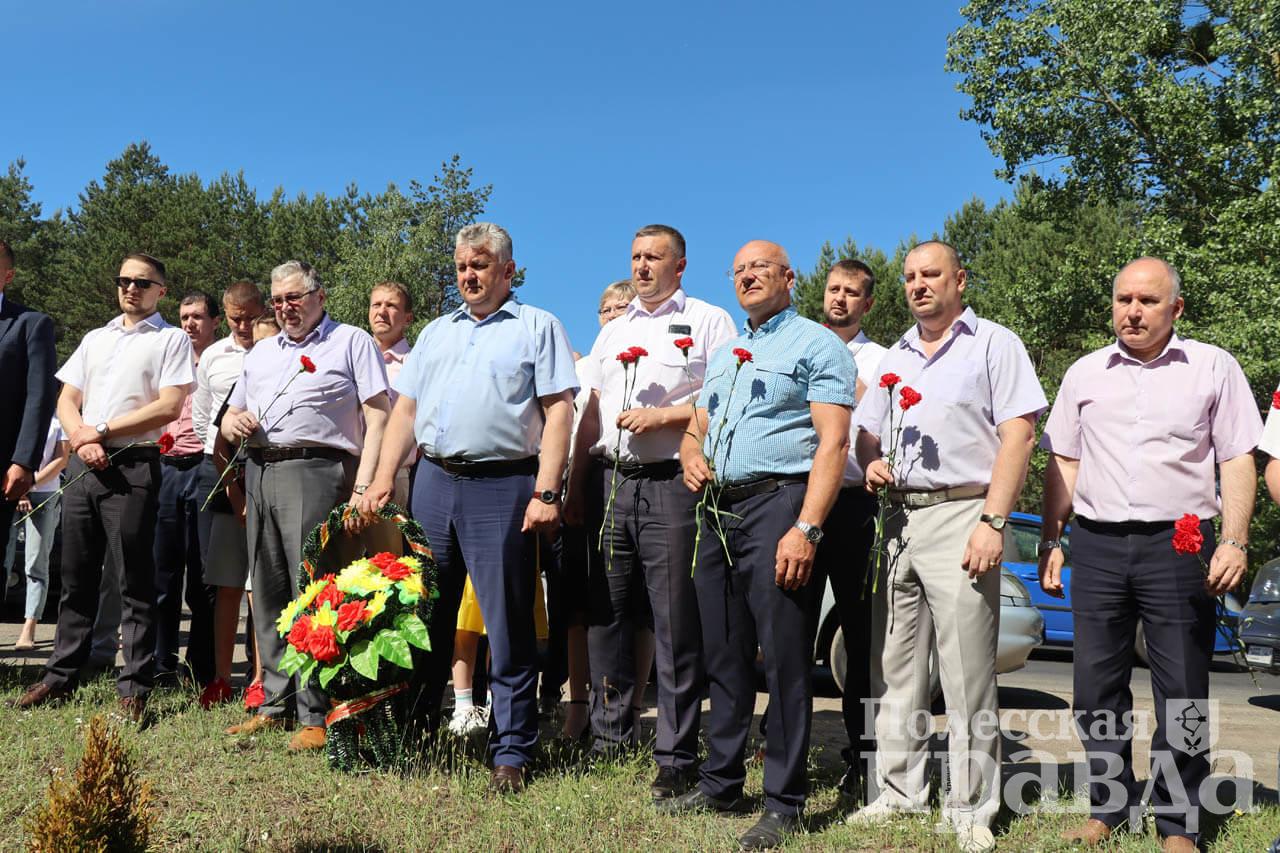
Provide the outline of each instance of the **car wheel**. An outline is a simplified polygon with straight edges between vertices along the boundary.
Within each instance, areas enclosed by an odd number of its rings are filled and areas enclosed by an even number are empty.
[[[847,652],[842,628],[837,627],[832,639],[828,660],[833,679],[838,689],[843,696],[847,673]]]

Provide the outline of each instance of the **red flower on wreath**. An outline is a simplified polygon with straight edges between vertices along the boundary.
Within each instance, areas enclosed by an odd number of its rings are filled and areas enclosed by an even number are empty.
[[[350,631],[366,620],[366,608],[364,600],[356,600],[344,604],[339,607],[337,613],[337,628],[342,631]]]
[[[1172,542],[1174,550],[1179,554],[1199,554],[1203,545],[1203,535],[1200,529],[1200,520],[1198,516],[1187,513],[1175,522],[1175,530]]]
[[[901,377],[894,373],[884,373],[880,379],[879,387],[884,388],[891,388],[902,382]]]
[[[369,560],[385,576],[394,581],[398,581],[408,576],[412,570],[400,563],[397,556],[389,552],[380,552]]]
[[[308,639],[310,632],[310,616],[304,615],[295,622],[287,636],[287,642],[297,650],[304,653],[308,651]]]
[[[313,361],[308,356],[304,355],[300,357],[301,371],[308,373],[313,373],[316,371],[316,367]]]
[[[690,337],[682,337],[673,341],[674,346],[682,351],[687,356],[689,349],[693,347],[695,341]]]
[[[1272,408],[1280,409],[1280,391],[1278,391],[1273,393],[1272,404]]]
[[[899,406],[905,411],[918,403],[922,400],[922,395],[918,392],[908,386],[904,386],[900,393]]]
[[[733,355],[737,357],[738,361],[738,366],[740,367],[745,363],[753,361],[753,357],[751,352],[743,348],[734,348],[732,351]]]
[[[341,652],[337,644],[336,634],[333,627],[328,625],[324,625],[315,627],[308,636],[307,647],[311,654],[320,663],[328,663],[340,656]]]
[[[315,598],[315,606],[317,610],[325,603],[329,603],[331,610],[337,611],[337,610],[344,600],[345,596],[343,592],[337,588],[333,574],[329,574],[322,577],[321,580],[327,580],[328,583]]]
[[[174,438],[170,433],[166,432],[161,435],[157,442],[159,449],[162,454],[167,454],[173,449],[175,442]]]

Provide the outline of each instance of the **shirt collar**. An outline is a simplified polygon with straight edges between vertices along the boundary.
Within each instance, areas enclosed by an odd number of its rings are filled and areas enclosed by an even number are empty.
[[[293,341],[283,329],[276,337],[277,345],[282,349],[288,346],[301,347],[327,338],[331,331],[339,325],[325,312],[317,326],[299,341]]]
[[[406,339],[402,337],[391,347],[381,352],[385,364],[398,363],[403,363],[405,359],[411,350]]]
[[[1185,360],[1187,355],[1184,339],[1174,332],[1158,356],[1145,364],[1149,366],[1156,366],[1161,363],[1176,360],[1172,357],[1176,354],[1181,358],[1177,360]],[[1140,360],[1133,356],[1128,349],[1117,339],[1108,349],[1108,356],[1106,362],[1108,368],[1123,361],[1135,364],[1143,364]]]
[[[170,325],[164,319],[159,312],[155,312],[149,316],[129,327],[125,325],[123,314],[117,316],[108,323],[106,327],[115,329],[127,334],[143,332],[148,327],[158,330],[164,329]]]
[[[969,334],[974,334],[978,319],[972,307],[966,306],[961,315],[951,325],[951,338],[963,331]],[[911,326],[899,341],[899,348],[913,348],[920,338],[920,327],[918,322]]]
[[[668,306],[674,306],[672,312],[680,312],[685,309],[686,301],[686,295],[682,288],[677,288],[673,294],[653,311],[649,311],[643,307],[638,296],[633,299],[628,305],[626,314],[629,316],[635,313],[643,314],[649,316],[655,316],[667,312]]]
[[[516,318],[520,317],[520,310],[521,304],[515,301],[514,295],[510,295],[504,303],[483,319],[478,321],[472,316],[470,305],[464,303],[452,312],[451,319],[456,322],[461,319],[470,319],[477,323],[482,323],[501,312]]]
[[[743,328],[748,337],[755,337],[762,334],[767,334],[776,330],[791,317],[798,316],[794,306],[789,306],[782,311],[767,320],[754,330],[752,330],[749,318],[745,320]]]

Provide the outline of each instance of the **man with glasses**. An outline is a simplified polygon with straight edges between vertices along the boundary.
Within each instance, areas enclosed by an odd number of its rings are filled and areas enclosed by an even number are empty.
[[[537,680],[534,605],[540,534],[556,532],[577,380],[567,336],[555,316],[514,300],[511,283],[516,270],[510,235],[498,225],[484,222],[466,226],[456,235],[456,278],[463,306],[436,319],[421,332],[396,384],[397,400],[373,484],[365,495],[364,512],[369,515],[393,497],[395,474],[415,440],[424,453],[416,471],[413,511],[430,541],[439,570],[440,596],[433,610],[430,657],[417,673],[429,726],[438,727],[441,696],[450,672],[457,612],[468,572],[485,621],[491,653],[490,682],[492,695],[491,790],[502,793],[520,792],[537,740]]]
[[[199,700],[204,707],[231,699],[231,667],[241,603],[248,574],[248,556],[243,522],[224,492],[209,498],[230,456],[226,440],[219,441],[219,426],[232,390],[239,379],[245,355],[254,345],[253,326],[265,310],[261,289],[250,281],[237,281],[223,292],[222,306],[230,334],[207,348],[200,359],[192,405],[193,428],[203,443],[203,456],[198,494],[202,507],[199,530],[204,582],[214,589],[213,622],[213,680],[209,682]],[[242,476],[228,474],[223,487],[243,489]]]
[[[265,700],[255,716],[226,730],[231,734],[248,734],[285,724],[286,702],[293,695],[301,728],[289,742],[291,751],[323,747],[327,702],[320,690],[294,682],[278,668],[288,645],[276,632],[274,616],[296,596],[303,540],[339,503],[357,504],[372,480],[390,407],[383,359],[371,335],[353,326],[337,323],[324,310],[326,295],[319,275],[309,264],[291,260],[272,270],[271,298],[282,332],[252,348],[244,358],[242,375],[231,393],[221,429],[224,437],[232,443],[249,442],[246,476],[248,554],[256,608],[255,633],[264,672]],[[360,539],[348,535],[331,541],[321,557],[320,573],[342,567],[360,552]],[[347,533],[357,534],[364,525],[357,514],[347,521]]]
[[[771,849],[799,830],[808,787],[807,764],[812,711],[811,660],[807,624],[812,597],[821,593],[809,581],[824,521],[835,501],[847,459],[849,423],[856,379],[855,359],[835,335],[797,314],[790,301],[795,274],[781,245],[753,240],[738,250],[731,272],[737,298],[749,318],[741,335],[712,354],[698,403],[680,447],[684,483],[691,492],[713,495],[715,503],[704,512],[694,574],[710,698],[707,760],[701,765],[698,785],[686,794],[658,803],[662,811],[740,811],[745,777],[744,753],[755,704],[757,648],[763,653],[770,712],[764,760],[764,814],[740,840],[740,849]]]
[[[153,682],[156,643],[154,535],[161,475],[159,440],[166,426],[178,417],[194,379],[193,350],[186,334],[166,322],[155,309],[166,290],[164,263],[149,255],[137,253],[125,257],[116,280],[121,314],[104,327],[89,332],[56,376],[64,383],[58,402],[58,416],[74,453],[67,470],[72,482],[63,494],[62,592],[54,648],[41,681],[28,689],[15,705],[27,708],[67,698],[76,687],[79,670],[88,660],[104,559],[114,562],[123,577],[123,665],[117,681],[123,714],[140,723]]]
[[[658,712],[654,757],[659,769],[650,790],[658,801],[685,793],[695,780],[704,675],[697,601],[690,575],[695,535],[694,508],[698,500],[682,483],[678,449],[711,353],[735,336],[728,312],[685,294],[681,280],[687,264],[684,236],[668,225],[648,225],[636,231],[631,247],[632,286],[637,294],[622,314],[604,325],[584,363],[584,375],[591,390],[576,440],[569,515],[577,520],[584,502],[612,505],[602,534],[589,530],[590,545],[600,547],[602,558],[593,565],[588,580],[588,639],[594,750],[605,754],[636,745],[638,738],[633,705],[635,688],[643,689],[649,674],[636,672],[633,639],[652,614],[657,668]],[[630,367],[616,357],[634,345],[648,352]]]

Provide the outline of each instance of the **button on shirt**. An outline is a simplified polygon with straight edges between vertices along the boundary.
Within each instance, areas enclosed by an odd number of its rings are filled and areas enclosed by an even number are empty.
[[[621,431],[620,460],[629,463],[649,463],[678,459],[683,430],[666,428],[638,435],[618,428],[615,422],[626,404],[631,408],[662,408],[691,403],[703,383],[709,354],[737,335],[730,315],[725,310],[688,296],[680,289],[653,311],[645,310],[638,297],[629,304],[625,314],[609,322],[600,332],[589,355],[584,358],[583,377],[592,389],[600,392],[601,436],[590,452],[613,462]],[[635,345],[649,352],[624,373],[623,363],[617,360],[617,354]],[[688,354],[688,361],[673,341],[690,336],[695,341]],[[635,384],[629,400],[624,402],[624,378]]]
[[[702,452],[714,462],[717,482],[724,484],[742,483],[773,475],[799,475],[808,473],[818,446],[818,437],[812,421],[809,404],[818,402],[852,407],[857,373],[854,358],[838,337],[822,326],[800,316],[789,307],[752,330],[748,322],[740,336],[714,352],[708,364],[705,383],[698,398],[698,406],[708,409],[708,427]],[[731,351],[736,348],[747,349],[754,359],[738,368],[738,357]]]
[[[214,420],[233,387],[239,379],[247,349],[239,345],[232,335],[209,346],[202,355],[196,371],[196,389],[192,395],[192,423],[197,435],[204,440],[204,453],[212,454],[218,429]]]
[[[857,428],[879,437],[884,455],[888,456],[894,434],[901,428],[901,440],[893,470],[899,487],[917,490],[934,490],[952,487],[988,485],[1000,443],[996,425],[1021,416],[1040,414],[1049,406],[1021,340],[1007,328],[979,317],[968,307],[951,327],[950,337],[929,358],[923,352],[918,324],[908,331],[882,358],[875,375],[863,379],[868,387],[853,416]],[[922,394],[922,400],[904,413],[898,403],[904,385]],[[896,373],[903,381],[894,389],[892,402],[887,390],[878,386],[881,374]]]
[[[1218,347],[1174,335],[1159,356],[1144,365],[1117,342],[1080,359],[1067,370],[1040,444],[1057,455],[1080,460],[1073,501],[1076,514],[1096,521],[1172,521],[1189,512],[1206,519],[1220,514],[1215,492],[1215,464],[1252,451],[1262,432],[1262,422],[1246,378],[1234,357]]]
[[[358,456],[363,446],[365,428],[361,404],[388,390],[383,361],[374,339],[367,332],[350,325],[338,323],[325,314],[319,324],[300,341],[292,341],[285,332],[257,343],[244,358],[242,376],[232,392],[229,406],[254,412],[263,425],[250,443],[287,447],[327,447],[343,450]],[[314,373],[299,372],[302,355],[311,359],[316,369]]]
[[[879,376],[878,367],[881,359],[886,352],[886,348],[871,341],[861,330],[846,346],[854,357],[857,368],[857,375],[867,387],[866,393],[870,393],[871,387],[877,384]],[[850,449],[842,482],[842,488],[860,487],[865,483],[865,475],[856,458],[855,448],[858,429],[851,417],[850,428]]]
[[[466,305],[432,321],[419,336],[395,384],[395,390],[416,400],[415,437],[428,456],[473,461],[511,461],[533,457],[540,450],[543,416],[539,398],[578,390],[572,351],[561,322],[549,312],[510,300],[482,320],[476,320]]]
[[[85,424],[96,425],[133,412],[159,399],[161,388],[179,386],[186,390],[194,383],[194,355],[188,336],[155,313],[129,327],[125,327],[123,314],[103,327],[90,331],[55,377],[82,392],[82,418]],[[113,447],[139,442],[157,441],[164,431],[161,426],[148,431],[114,439],[109,436],[106,442]]]

